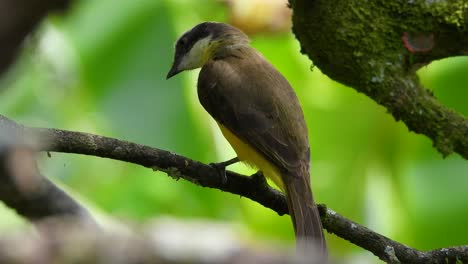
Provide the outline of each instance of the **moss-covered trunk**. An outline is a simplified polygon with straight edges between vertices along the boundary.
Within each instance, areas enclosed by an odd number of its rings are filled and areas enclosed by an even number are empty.
[[[300,42],[302,50],[326,75],[363,93],[387,108],[396,120],[401,120],[414,132],[424,134],[433,140],[434,146],[445,156],[455,151],[468,160],[468,120],[462,115],[441,105],[429,90],[422,87],[415,73],[417,68],[434,60],[447,57],[468,54],[468,2],[464,0],[442,1],[428,0],[384,1],[386,0],[366,1],[343,0],[339,1],[317,0],[290,0],[293,11],[293,31]]]

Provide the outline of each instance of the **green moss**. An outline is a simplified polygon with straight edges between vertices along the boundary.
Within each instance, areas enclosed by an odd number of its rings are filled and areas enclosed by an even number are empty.
[[[459,27],[466,24],[464,14],[468,4],[462,0],[452,1],[425,1],[419,0],[397,1],[335,1],[317,0],[315,1],[295,1],[294,30],[302,44],[303,49],[320,68],[332,78],[348,85],[355,86],[377,80],[381,77],[383,68],[385,75],[388,71],[400,73],[406,70],[402,55],[406,52],[401,39],[403,32],[440,32],[433,20],[443,21],[448,26],[453,25]],[[314,17],[318,23],[311,23],[308,17]],[[314,6],[321,6],[315,9]],[[331,68],[335,70],[326,70]]]
[[[467,124],[464,117],[441,106],[426,89],[421,86],[413,68],[419,63],[423,63],[452,54],[451,51],[464,48],[462,43],[468,43],[467,37],[468,26],[467,17],[468,3],[464,0],[423,0],[389,1],[385,0],[365,1],[344,0],[340,1],[316,0],[291,1],[293,8],[293,30],[301,45],[301,52],[305,53],[321,71],[333,79],[364,93],[387,108],[397,120],[403,120],[411,130],[428,135],[434,141],[434,145],[444,156],[456,149],[468,149],[468,140],[463,138]],[[427,34],[435,34],[435,50],[427,54],[420,53],[412,54],[406,48],[402,40],[403,32]],[[468,155],[465,150],[462,155]]]
[[[429,12],[430,12],[432,16],[437,18],[438,22],[459,27],[466,26],[468,22],[466,17],[468,8],[468,2],[461,0],[455,1],[427,1],[430,2],[434,2],[431,4],[427,4],[427,8]]]

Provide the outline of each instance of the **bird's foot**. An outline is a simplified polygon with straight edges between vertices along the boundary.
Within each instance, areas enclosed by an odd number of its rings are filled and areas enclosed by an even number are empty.
[[[239,162],[238,156],[234,158],[223,162],[215,163],[210,163],[209,165],[215,168],[221,176],[222,184],[226,184],[227,182],[226,167],[235,163]]]
[[[263,185],[267,185],[266,178],[265,179],[264,175],[262,171],[257,171],[257,172],[251,175],[253,181],[263,186]]]

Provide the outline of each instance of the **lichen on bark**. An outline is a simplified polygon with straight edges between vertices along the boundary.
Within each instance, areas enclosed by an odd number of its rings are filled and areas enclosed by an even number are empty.
[[[468,158],[468,121],[464,116],[441,105],[429,90],[425,89],[420,83],[415,71],[419,67],[434,60],[447,57],[468,54],[468,3],[464,0],[424,0],[388,1],[383,0],[369,1],[344,0],[340,1],[314,0],[290,0],[293,11],[293,30],[301,45],[301,52],[306,54],[320,70],[331,78],[367,95],[378,103],[386,107],[396,120],[401,120],[414,132],[424,134],[432,139],[435,147],[445,156],[455,151],[466,159]],[[411,35],[426,37],[426,42],[434,41],[422,53],[404,44]]]

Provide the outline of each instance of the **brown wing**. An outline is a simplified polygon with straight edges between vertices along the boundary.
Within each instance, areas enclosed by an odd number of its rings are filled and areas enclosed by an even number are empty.
[[[307,130],[302,111],[295,93],[285,78],[268,62],[257,52],[250,48],[243,48],[237,56],[229,56],[208,62],[201,70],[198,82],[198,95],[201,103],[208,112],[219,122],[266,157],[281,169],[288,171],[292,171],[298,168],[304,161],[309,162],[309,148]]]

